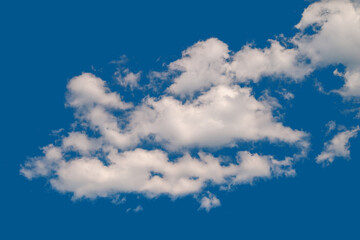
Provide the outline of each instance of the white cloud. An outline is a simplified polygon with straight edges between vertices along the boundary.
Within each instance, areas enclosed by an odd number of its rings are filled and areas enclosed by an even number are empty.
[[[68,89],[67,102],[70,106],[77,108],[91,108],[97,105],[101,106],[105,108],[122,109],[127,109],[131,107],[131,104],[125,103],[120,98],[119,94],[113,92],[109,92],[109,89],[105,86],[105,82],[101,79],[97,77],[90,73],[84,73],[79,76],[72,78],[69,82],[67,86]]]
[[[90,139],[85,133],[75,132],[70,132],[68,136],[62,139],[62,145],[65,150],[75,151],[80,153],[84,155],[89,154],[93,151],[97,150],[97,149],[101,148],[101,142],[97,139]]]
[[[163,194],[176,197],[199,193],[209,184],[228,186],[252,182],[258,178],[269,178],[273,176],[293,175],[292,162],[290,158],[279,162],[271,156],[263,156],[246,152],[239,152],[236,163],[227,163],[223,159],[214,157],[210,154],[199,152],[199,158],[195,158],[187,154],[177,159],[170,161],[166,153],[159,150],[151,150],[137,149],[120,153],[115,149],[111,149],[103,161],[95,157],[78,157],[65,162],[61,157],[54,159],[51,164],[45,166],[47,171],[43,171],[44,167],[37,164],[25,166],[22,171],[29,179],[35,175],[28,175],[28,172],[51,177],[50,182],[54,188],[61,192],[69,192],[74,194],[74,199],[85,197],[89,198],[104,197],[110,197],[117,193],[142,193],[149,197],[154,197]]]
[[[278,93],[286,100],[290,100],[295,98],[294,94],[285,89],[282,89],[279,91],[276,92]]]
[[[200,209],[204,209],[208,212],[213,208],[219,207],[221,205],[220,201],[216,196],[209,192],[208,191],[208,196],[204,196],[200,201]]]
[[[360,12],[354,3],[347,0],[323,1],[311,4],[304,12],[301,21],[296,26],[300,32],[282,44],[277,40],[269,40],[270,46],[262,49],[247,45],[237,52],[231,52],[226,44],[216,38],[200,41],[184,51],[181,58],[169,64],[166,72],[154,72],[150,75],[171,83],[168,89],[158,97],[148,96],[137,106],[123,101],[119,93],[110,91],[103,80],[89,73],[84,73],[71,79],[68,84],[67,105],[74,108],[76,121],[81,131],[71,132],[61,139],[61,144],[51,144],[43,148],[43,156],[32,158],[22,166],[21,173],[28,178],[47,177],[57,191],[73,193],[74,199],[81,198],[111,197],[125,193],[137,193],[152,197],[164,194],[174,198],[203,193],[209,185],[226,188],[239,184],[250,183],[259,178],[294,175],[293,163],[299,155],[304,156],[309,145],[307,133],[283,125],[279,118],[273,116],[274,109],[280,107],[278,102],[266,94],[256,99],[250,87],[240,87],[239,83],[257,82],[266,77],[300,80],[316,69],[330,65],[344,64],[345,73],[333,72],[336,76],[345,78],[345,85],[337,92],[346,97],[360,96]],[[265,141],[271,144],[280,142],[298,147],[301,153],[280,161],[273,156],[253,153],[238,148],[237,143]],[[358,128],[341,132],[325,145],[324,150],[317,158],[317,162],[332,162],[335,157],[349,157],[349,139],[356,136]],[[126,68],[119,68],[118,81],[122,86],[139,87],[141,72],[135,73]],[[214,157],[211,151],[230,147],[234,147],[237,153],[231,161],[225,161],[223,156]],[[220,205],[220,201],[214,196],[209,194],[201,199],[201,207],[207,210]],[[291,99],[295,96],[286,90],[278,92],[286,99]],[[149,149],[142,149],[144,141],[150,145]],[[174,153],[181,156],[174,159],[170,156]],[[123,64],[124,58],[116,64]],[[308,34],[310,27],[314,33]],[[198,153],[192,156],[187,152]]]
[[[305,10],[299,23],[295,27],[301,31],[290,39],[283,39],[283,45],[277,40],[269,40],[270,46],[262,49],[255,48],[251,45],[245,45],[240,51],[233,53],[224,42],[214,38],[198,42],[184,51],[181,58],[168,65],[168,71],[161,74],[157,72],[158,76],[168,76],[177,72],[172,84],[168,90],[173,94],[183,96],[190,96],[199,91],[207,90],[212,86],[252,81],[256,82],[264,77],[285,78],[297,81],[301,80],[315,70],[326,66],[342,64],[346,67],[345,77],[345,85],[337,92],[345,97],[360,97],[360,11],[359,4],[349,0],[323,0],[312,4]],[[312,29],[312,34],[308,33],[307,29]]]
[[[340,90],[336,91],[337,92],[343,96],[346,97],[360,97],[360,67],[359,65],[359,69],[353,70],[348,69],[344,74],[345,84]]]
[[[120,195],[118,194],[116,194],[111,201],[113,204],[118,205],[125,204],[126,200],[127,201],[126,197],[120,197]]]
[[[137,212],[143,211],[143,207],[140,205],[139,205],[132,211]]]
[[[323,152],[319,155],[317,156],[316,161],[317,163],[321,163],[325,162],[332,163],[336,157],[350,158],[349,142],[349,139],[357,136],[358,131],[360,130],[359,126],[356,127],[356,128],[338,133],[339,134],[335,135],[333,139],[326,143]]]
[[[239,51],[234,54],[230,53],[227,45],[223,42],[215,38],[211,38],[205,41],[200,41],[184,51],[181,58],[167,65],[169,70],[161,75],[157,73],[160,76],[167,76],[171,73],[180,72],[174,79],[174,83],[168,89],[171,93],[182,96],[192,96],[195,92],[208,89],[212,86],[251,81],[257,82],[264,76],[283,78],[290,78],[295,80],[302,79],[312,71],[312,68],[304,63],[304,59],[299,54],[296,49],[288,49],[283,46],[276,40],[269,40],[271,47],[262,49],[254,48],[250,45],[246,45]]]
[[[219,147],[236,143],[238,141],[256,141],[261,140],[280,141],[292,144],[304,144],[307,134],[284,126],[272,116],[272,109],[277,106],[270,97],[264,98],[260,101],[254,98],[250,88],[242,88],[236,85],[217,85],[191,101],[182,102],[171,96],[163,96],[159,100],[149,97],[140,105],[122,117],[128,116],[128,120],[120,120],[107,106],[99,96],[98,101],[84,101],[84,96],[73,93],[74,89],[70,88],[68,101],[70,106],[75,106],[78,119],[89,125],[91,129],[101,133],[102,138],[89,140],[82,134],[71,133],[63,142],[64,146],[84,151],[91,150],[95,145],[110,144],[124,150],[134,147],[142,140],[154,135],[154,140],[162,144],[170,150],[174,150],[191,147]],[[84,74],[69,81],[69,86],[76,85],[71,82],[77,83],[81,78],[81,83],[87,85],[86,78],[92,86],[94,79],[102,83],[101,89],[106,89],[106,95],[115,96],[120,101],[119,95],[112,92],[105,87],[102,80],[96,77],[88,78]],[[129,107],[131,104],[121,102],[124,106]],[[83,139],[82,144],[76,142],[79,138]],[[75,102],[84,104],[71,104]],[[128,124],[120,124],[126,121]]]
[[[178,71],[182,73],[174,79],[174,83],[169,88],[169,92],[181,95],[191,95],[196,91],[203,90],[212,86],[229,82],[228,72],[230,67],[228,62],[229,54],[229,50],[227,45],[221,41],[215,38],[211,38],[205,41],[200,41],[187,49],[182,54],[182,58],[169,64],[169,72]]]
[[[326,135],[327,135],[331,132],[336,128],[336,122],[334,121],[329,121],[326,125],[327,130]]]
[[[293,38],[293,40],[300,52],[310,58],[312,63],[315,67],[324,67],[330,65],[342,64],[346,67],[346,71],[344,75],[345,81],[344,87],[337,92],[346,97],[360,97],[360,7],[349,0],[336,0],[328,1],[324,0],[310,5],[304,12],[301,21],[295,26],[302,31]],[[312,27],[314,34],[307,34],[303,31]]]
[[[304,140],[307,134],[284,126],[272,116],[272,106],[266,101],[258,101],[252,95],[250,88],[242,88],[236,85],[230,86],[220,85],[212,88],[193,101],[188,101],[184,103],[169,96],[165,96],[157,101],[152,98],[147,99],[144,105],[140,106],[133,112],[129,126],[131,134],[135,134],[143,138],[150,135],[154,135],[156,140],[163,143],[170,149],[176,149],[189,146],[208,147],[217,147],[231,144],[240,140],[247,141],[256,141],[266,139],[272,141],[281,141],[289,143],[298,143]]]
[[[309,28],[313,28],[315,33],[311,35],[302,32],[295,37],[294,41],[301,52],[305,54],[312,59],[313,64],[325,65],[341,63],[350,67],[359,66],[360,60],[360,42],[360,12],[349,0],[343,0],[339,1],[321,1],[310,5],[304,12],[301,21],[295,26],[302,31]]]
[[[45,156],[32,158],[28,161],[22,166],[20,171],[23,175],[29,179],[35,178],[36,177],[47,176],[51,175],[54,170],[55,172],[58,167],[59,163],[64,162],[63,158],[62,149],[51,144],[47,146],[42,148],[42,150]]]
[[[295,80],[302,79],[312,71],[311,67],[305,64],[304,61],[299,54],[296,49],[286,48],[277,41],[275,40],[269,40],[271,44],[269,48],[260,49],[250,47],[252,46],[247,45],[241,50],[234,55],[231,65],[231,69],[235,74],[236,80],[241,82],[251,80],[258,82],[261,78],[266,76],[282,78],[290,78]]]
[[[141,77],[142,72],[140,71],[136,73],[132,72],[127,68],[123,69],[124,70],[118,69],[115,73],[115,77],[120,85],[125,87],[129,86],[132,89],[139,87],[138,83]]]
[[[57,146],[51,145],[43,148],[44,156],[31,159],[21,169],[21,173],[29,179],[36,177],[48,177],[53,188],[61,192],[73,193],[73,199],[84,198],[111,197],[125,193],[137,193],[152,197],[160,195],[167,195],[173,198],[200,193],[210,185],[227,188],[239,184],[250,183],[257,179],[294,175],[293,159],[289,158],[279,161],[272,156],[240,151],[232,161],[225,161],[221,156],[215,157],[210,153],[205,153],[203,147],[218,148],[236,146],[236,142],[255,142],[261,140],[272,142],[282,142],[296,146],[304,151],[308,145],[306,133],[286,127],[277,119],[272,116],[273,107],[278,107],[277,101],[267,95],[258,100],[253,96],[251,88],[222,84],[212,87],[195,98],[181,101],[172,96],[164,95],[157,99],[148,97],[136,107],[122,101],[120,95],[107,88],[104,81],[91,74],[85,73],[70,80],[68,85],[67,104],[75,109],[75,116],[83,132],[69,132]],[[141,148],[141,140],[146,140],[155,145],[160,144],[167,152],[158,149],[146,150]],[[203,203],[206,209],[217,206],[217,199],[209,196]],[[168,154],[173,152],[182,153],[181,157],[170,159]],[[187,150],[194,150],[198,152],[198,157],[191,157]],[[93,133],[94,137],[89,137],[87,133]]]
[[[131,211],[136,212],[138,212],[143,211],[143,207],[140,205],[139,204],[136,208],[132,209],[133,208],[128,208],[126,211],[127,213]]]

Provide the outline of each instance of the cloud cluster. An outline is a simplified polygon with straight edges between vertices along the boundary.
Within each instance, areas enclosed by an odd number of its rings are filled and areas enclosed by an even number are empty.
[[[305,60],[295,48],[288,49],[281,45],[279,41],[275,40],[269,40],[271,44],[269,48],[261,49],[255,48],[250,45],[246,45],[239,51],[234,54],[230,52],[227,45],[221,41],[215,38],[211,38],[205,41],[200,41],[187,49],[182,54],[182,58],[173,62],[168,65],[168,72],[164,75],[179,74],[173,79],[174,83],[169,87],[168,91],[173,94],[181,96],[191,96],[198,91],[206,90],[213,86],[242,82],[252,81],[256,82],[265,77],[291,78],[297,80],[302,79],[312,71],[311,65],[306,65]]]
[[[182,58],[173,62],[168,65],[168,71],[164,75],[181,73],[174,78],[174,82],[167,91],[182,96],[192,96],[195,92],[208,89],[212,86],[240,82],[257,82],[264,77],[283,78],[299,81],[317,69],[333,65],[345,65],[345,72],[336,75],[345,78],[345,85],[336,92],[345,97],[360,97],[360,8],[356,1],[344,0],[323,0],[312,4],[304,11],[300,22],[295,26],[299,31],[296,35],[290,38],[283,38],[282,43],[277,40],[269,40],[270,46],[263,49],[255,48],[250,44],[246,45],[239,51],[234,53],[229,50],[227,45],[218,39],[212,38],[205,41],[200,41],[182,53]]]
[[[74,109],[76,121],[81,130],[71,131],[62,137],[60,143],[49,145],[43,148],[43,156],[32,158],[22,166],[21,172],[26,178],[46,177],[57,191],[73,193],[73,198],[115,197],[123,193],[139,193],[149,197],[167,195],[174,198],[208,192],[200,201],[200,208],[207,210],[221,205],[219,199],[206,189],[210,186],[232,187],[239,184],[250,183],[259,178],[294,175],[293,163],[300,156],[305,157],[309,144],[308,139],[309,134],[284,125],[273,113],[279,106],[276,100],[268,96],[256,98],[250,86],[244,87],[242,83],[259,82],[264,77],[287,79],[297,82],[303,79],[312,72],[325,66],[343,64],[346,72],[335,74],[345,79],[345,85],[336,92],[345,97],[360,97],[360,11],[357,4],[348,0],[324,0],[312,4],[304,11],[301,21],[295,27],[300,30],[296,35],[283,41],[269,40],[269,47],[262,49],[247,45],[237,52],[231,52],[226,44],[216,38],[200,41],[184,51],[181,58],[169,64],[165,72],[154,72],[149,74],[169,82],[169,87],[159,96],[147,96],[138,104],[125,102],[119,93],[109,90],[105,81],[90,73],[84,73],[71,79],[67,85],[66,104]],[[353,130],[341,132],[325,145],[324,151],[317,157],[317,162],[332,161],[338,156],[349,157],[348,142],[351,137],[355,137],[359,127]],[[300,153],[277,160],[272,156],[240,149],[240,143],[255,143],[260,141],[275,144],[281,143],[298,149]],[[134,73],[126,68],[119,68],[116,77],[122,87],[136,88],[142,72]],[[236,155],[230,160],[224,156],[215,156],[213,152],[227,148],[236,148]],[[294,98],[293,94],[283,89],[279,93],[287,100]]]
[[[71,132],[62,139],[60,146],[49,145],[43,149],[44,156],[35,158],[25,164],[21,171],[28,178],[43,176],[50,177],[50,182],[54,188],[61,192],[71,192],[75,198],[87,197],[91,198],[112,196],[118,193],[142,193],[149,197],[165,194],[175,198],[181,196],[198,193],[209,184],[232,186],[240,183],[251,182],[255,179],[281,175],[293,175],[292,159],[288,158],[282,161],[275,160],[273,156],[263,156],[245,151],[239,151],[234,162],[227,162],[223,159],[202,151],[202,147],[224,147],[236,144],[239,141],[251,141],[266,140],[270,142],[279,141],[304,148],[306,144],[306,133],[284,126],[272,116],[272,105],[264,100],[260,101],[251,95],[251,90],[234,85],[220,85],[212,88],[194,100],[182,102],[170,96],[163,96],[158,99],[148,97],[138,106],[134,107],[130,104],[123,102],[118,94],[110,91],[102,80],[89,73],[85,73],[70,80],[68,85],[67,104],[75,108],[75,116],[86,129],[82,132]],[[168,152],[158,149],[148,150],[139,147],[144,139],[164,147]],[[169,160],[168,153],[181,151],[184,156]],[[192,157],[187,151],[198,148],[198,157]],[[99,137],[89,137],[88,131],[98,133]]]

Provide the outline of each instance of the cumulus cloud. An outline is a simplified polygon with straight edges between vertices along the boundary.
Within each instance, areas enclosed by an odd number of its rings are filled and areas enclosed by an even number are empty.
[[[174,83],[169,87],[168,92],[182,96],[192,96],[195,92],[207,89],[213,86],[235,82],[259,81],[263,77],[267,77],[290,78],[296,80],[302,79],[312,71],[312,67],[305,64],[305,59],[293,48],[288,49],[276,40],[269,40],[270,47],[262,49],[255,48],[250,45],[246,45],[239,51],[234,54],[230,53],[227,45],[223,42],[215,38],[211,38],[205,41],[200,41],[184,51],[181,58],[173,62],[168,65],[168,72],[163,73],[163,75],[168,75],[172,73],[178,73],[174,79]]]
[[[191,95],[196,91],[205,89],[211,86],[229,82],[231,80],[228,72],[230,67],[228,62],[229,54],[229,50],[227,45],[221,41],[215,38],[211,38],[205,41],[200,41],[187,49],[182,54],[182,58],[169,64],[169,72],[180,72],[180,75],[175,78],[173,84],[168,88],[169,92],[180,95]]]
[[[138,83],[141,77],[142,72],[140,71],[136,73],[132,72],[127,68],[126,68],[123,70],[118,69],[116,73],[115,71],[115,77],[120,85],[125,87],[129,86],[131,89],[139,87]]]
[[[220,201],[216,196],[209,192],[208,191],[208,196],[204,196],[200,201],[200,209],[204,209],[208,212],[213,208],[219,207],[221,205]]]
[[[75,132],[70,132],[68,136],[62,139],[62,146],[65,151],[73,151],[78,152],[81,154],[86,155],[91,153],[101,148],[101,142],[97,139],[92,139],[88,137],[85,133]]]
[[[262,156],[245,152],[239,152],[236,163],[226,163],[223,159],[214,157],[210,154],[200,152],[198,159],[187,154],[177,159],[170,161],[166,153],[159,150],[136,149],[119,153],[116,149],[111,149],[106,156],[106,164],[97,157],[79,157],[66,161],[60,152],[49,152],[59,150],[46,148],[46,156],[41,159],[35,159],[22,168],[22,173],[29,178],[36,176],[52,176],[50,182],[54,188],[61,192],[72,192],[74,199],[85,197],[89,198],[108,197],[118,193],[129,193],[134,192],[144,194],[149,197],[154,197],[161,194],[165,194],[175,198],[181,196],[198,193],[210,182],[217,185],[233,185],[252,182],[257,178],[269,178],[273,176],[293,174],[292,165],[287,161],[277,161],[271,156]]]
[[[357,126],[357,127],[351,130],[343,131],[334,136],[333,139],[326,143],[323,152],[317,156],[316,161],[318,163],[325,163],[323,162],[332,163],[336,157],[350,158],[350,152],[349,148],[350,148],[349,140],[354,137],[356,137],[359,130],[360,130],[359,126]]]
[[[212,88],[193,101],[188,101],[183,103],[173,97],[165,96],[157,101],[152,98],[147,99],[145,104],[136,109],[131,116],[131,121],[129,125],[129,133],[142,137],[154,135],[156,140],[164,143],[169,149],[177,149],[183,147],[193,146],[204,147],[217,147],[232,144],[239,140],[248,141],[256,141],[266,139],[273,141],[283,141],[289,143],[298,143],[304,140],[307,134],[284,126],[272,116],[272,105],[265,101],[258,101],[252,94],[250,88],[242,88],[236,85],[230,86],[220,85]]]
[[[346,97],[360,97],[360,9],[358,4],[353,1],[347,0],[324,0],[310,5],[304,12],[301,20],[295,27],[302,31],[294,37],[293,41],[296,45],[301,53],[307,56],[311,60],[311,64],[315,67],[323,67],[331,65],[343,64],[346,68],[344,76],[345,80],[345,85],[337,92]],[[307,34],[305,30],[310,29],[315,33]]]
[[[287,48],[279,43],[277,40],[269,40],[271,44],[269,48],[259,49],[253,48],[249,45],[247,45],[241,50],[234,55],[233,60],[231,64],[231,68],[235,75],[237,81],[246,81],[251,80],[257,82],[263,77],[267,76],[281,78],[289,78],[295,80],[302,79],[312,71],[311,66],[305,64],[305,60],[298,52],[296,48]]]
[[[74,199],[82,198],[111,197],[120,193],[137,193],[152,197],[164,194],[173,198],[199,193],[212,184],[227,188],[239,184],[250,183],[257,179],[281,176],[290,176],[294,174],[293,159],[276,160],[273,156],[254,153],[239,150],[233,161],[229,162],[222,157],[215,157],[209,152],[205,152],[205,148],[221,148],[233,145],[240,141],[253,142],[261,140],[270,142],[282,142],[302,148],[307,144],[307,133],[285,126],[271,115],[275,105],[269,97],[259,100],[254,97],[251,89],[234,85],[216,85],[196,98],[181,101],[172,96],[165,95],[158,98],[147,97],[137,106],[122,101],[120,95],[109,90],[104,81],[91,74],[85,73],[70,80],[68,86],[67,105],[74,108],[77,121],[81,122],[80,127],[84,128],[82,132],[73,131],[62,137],[60,144],[43,147],[44,156],[32,158],[21,167],[21,173],[29,179],[36,177],[48,177],[53,188],[61,192],[71,192]],[[155,148],[151,150],[140,148],[143,139],[164,147],[166,151]],[[209,197],[201,203],[206,210],[218,205],[216,198]],[[170,153],[180,151],[182,156],[174,159],[169,158]],[[188,154],[188,150],[197,150],[196,156]],[[95,137],[89,137],[89,132],[93,132]]]
[[[304,12],[301,20],[295,27],[299,30],[295,36],[278,40],[269,40],[269,47],[257,48],[251,44],[246,45],[236,52],[230,51],[227,44],[215,38],[199,41],[185,50],[179,59],[168,64],[166,71],[149,73],[149,78],[159,78],[169,86],[158,95],[153,96],[149,93],[137,104],[124,101],[120,93],[111,91],[103,80],[90,73],[84,73],[71,79],[67,86],[66,105],[73,108],[78,130],[64,133],[59,141],[42,148],[43,156],[31,158],[21,168],[21,172],[26,178],[47,177],[53,188],[63,193],[72,193],[74,199],[118,196],[128,193],[142,194],[148,197],[167,195],[173,198],[206,193],[200,201],[201,207],[207,211],[220,205],[219,199],[206,191],[209,186],[227,189],[235,185],[253,182],[261,178],[296,175],[293,165],[297,158],[306,156],[309,133],[286,126],[272,113],[282,106],[267,92],[261,97],[255,97],[251,84],[267,77],[298,82],[317,69],[331,65],[345,65],[344,73],[334,72],[337,77],[345,78],[345,86],[335,91],[345,97],[360,97],[360,15],[358,4],[349,0],[324,0],[311,4]],[[332,162],[335,157],[349,157],[349,139],[356,136],[358,128],[341,132],[325,145],[324,150],[317,158],[317,162]],[[278,159],[270,153],[266,155],[238,147],[243,143],[256,143],[260,141],[275,144],[279,143],[297,148],[300,152]],[[115,76],[121,87],[138,88],[142,72],[135,73],[124,67],[118,67]],[[214,152],[232,147],[236,152],[232,159]],[[278,93],[286,100],[294,99],[294,94],[282,88]],[[126,61],[123,56],[116,64],[122,65]]]
[[[111,93],[104,83],[106,82],[92,74],[88,73],[84,73],[79,76],[71,79],[67,86],[68,91],[67,100],[68,104],[73,107],[82,109],[87,108],[91,108],[94,106],[100,106],[105,108],[122,109],[126,109],[131,107],[131,104],[125,103],[122,101],[119,94],[112,92]]]
[[[240,82],[258,82],[264,77],[269,77],[281,79],[289,79],[293,81],[300,81],[317,69],[329,66],[342,64],[346,67],[345,72],[342,76],[346,81],[342,88],[335,91],[345,97],[360,97],[360,10],[358,2],[347,0],[323,0],[312,4],[305,10],[299,23],[295,26],[299,31],[295,36],[288,38],[283,38],[281,42],[279,40],[269,39],[270,46],[265,48],[257,48],[250,44],[246,45],[238,52],[230,51],[227,44],[215,38],[211,38],[207,40],[198,42],[184,51],[181,58],[168,65],[168,70],[162,73],[157,73],[157,77],[174,75],[173,83],[167,90],[173,94],[181,96],[191,96],[197,92],[208,89],[212,86]]]
[[[47,146],[42,148],[42,149],[44,156],[38,157],[33,158],[26,162],[24,166],[23,165],[20,171],[23,175],[29,179],[31,179],[35,177],[42,177],[51,175],[58,165],[60,161],[61,163],[62,161],[62,149],[58,147],[56,147],[51,144]]]

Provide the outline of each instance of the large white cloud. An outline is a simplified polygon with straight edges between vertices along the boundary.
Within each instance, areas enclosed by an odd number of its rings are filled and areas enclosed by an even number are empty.
[[[246,45],[239,51],[235,53],[230,53],[227,45],[223,42],[215,38],[211,38],[205,41],[200,41],[184,51],[181,58],[173,62],[168,65],[169,70],[160,76],[166,76],[172,73],[177,73],[173,84],[169,87],[168,91],[174,94],[182,96],[191,96],[198,91],[205,90],[215,85],[230,84],[236,82],[258,81],[263,77],[267,77],[290,78],[296,80],[302,79],[313,70],[311,66],[306,64],[304,59],[295,48],[288,49],[282,45],[276,40],[270,40],[270,47],[262,49],[256,48],[250,45]]]
[[[275,160],[273,156],[257,154],[239,150],[237,155],[233,161],[227,162],[221,157],[215,157],[203,151],[203,147],[220,149],[229,146],[235,146],[239,142],[255,142],[261,140],[271,142],[282,142],[296,146],[303,150],[307,145],[307,133],[286,127],[271,115],[275,104],[265,98],[258,100],[253,96],[251,89],[232,85],[216,85],[194,98],[182,102],[171,96],[165,95],[157,99],[149,97],[137,106],[122,101],[120,95],[107,89],[104,81],[90,74],[85,73],[70,80],[68,87],[67,100],[68,105],[74,107],[77,120],[83,128],[82,132],[72,131],[62,138],[61,144],[51,145],[43,148],[44,156],[31,159],[22,167],[21,172],[29,179],[42,176],[50,178],[50,182],[57,191],[73,193],[75,199],[83,197],[89,198],[113,196],[119,193],[140,193],[150,197],[162,194],[177,197],[202,192],[209,184],[229,187],[233,185],[250,182],[258,178],[268,178],[274,176],[296,174],[292,167],[293,159],[289,157],[281,161]],[[144,139],[163,147],[169,152],[180,152],[184,156],[169,160],[168,153],[158,149],[146,150],[139,147]],[[217,205],[216,197],[205,199],[202,204],[205,210]],[[197,150],[198,158],[188,155],[187,150]],[[91,132],[95,133],[93,138],[87,135]]]
[[[141,137],[145,137],[150,135],[154,135],[156,140],[163,143],[170,149],[176,149],[189,146],[206,147],[219,147],[224,146],[241,141],[256,141],[266,139],[272,141],[281,141],[289,143],[298,143],[303,141],[306,136],[305,132],[293,130],[289,127],[285,127],[272,116],[272,107],[268,102],[256,100],[252,94],[250,88],[242,88],[236,85],[230,86],[220,85],[212,88],[193,101],[188,101],[184,103],[172,97],[166,96],[157,101],[152,98],[147,99],[145,103],[135,110],[131,116],[129,127],[131,133]]]
[[[360,97],[360,10],[359,6],[352,1],[348,0],[337,0],[327,1],[325,0],[311,5],[304,11],[301,21],[295,26],[302,31],[294,37],[293,41],[297,46],[299,51],[311,59],[311,64],[315,67],[323,67],[331,65],[343,64],[346,68],[344,76],[345,80],[345,86],[337,92],[346,97]],[[308,34],[304,31],[310,28],[316,33]]]
[[[29,178],[40,176],[51,176],[50,182],[54,188],[61,192],[70,192],[74,194],[74,198],[86,197],[91,198],[112,196],[117,193],[141,193],[151,197],[164,194],[175,197],[198,193],[210,183],[218,185],[231,185],[251,182],[257,178],[267,178],[280,175],[294,175],[290,160],[278,161],[269,156],[262,156],[245,152],[238,152],[236,163],[227,163],[223,159],[201,152],[198,159],[187,154],[171,162],[166,153],[159,150],[151,150],[137,149],[120,153],[114,148],[110,148],[106,154],[106,164],[95,156],[86,156],[76,157],[70,160],[65,160],[64,152],[52,145],[44,149],[45,156],[41,158],[36,158],[31,161],[21,170],[24,175]]]
[[[136,146],[142,140],[154,136],[154,140],[162,144],[169,150],[175,150],[192,147],[221,147],[241,141],[256,141],[260,140],[281,141],[292,144],[304,144],[307,134],[284,126],[272,116],[273,104],[263,99],[259,101],[253,96],[250,88],[243,88],[236,85],[218,85],[194,99],[183,102],[171,96],[162,96],[159,100],[150,97],[145,99],[142,104],[124,114],[120,108],[120,116],[110,108],[115,105],[106,101],[109,96],[116,96],[115,103],[119,106],[128,108],[132,105],[121,101],[119,95],[108,90],[102,92],[105,99],[99,98],[95,101],[90,92],[88,100],[71,86],[79,83],[92,86],[94,79],[102,83],[102,80],[86,73],[69,80],[68,104],[76,108],[76,117],[81,121],[90,126],[92,130],[100,132],[102,136],[95,144],[105,143],[113,145],[121,149],[128,149]],[[95,140],[90,141],[82,135],[72,133],[66,140],[64,144],[74,143],[73,148],[89,148],[93,145]],[[83,146],[75,141],[82,137]],[[101,85],[101,89],[105,89],[105,85]],[[82,102],[83,104],[73,104]]]
[[[89,73],[84,73],[71,79],[67,87],[67,105],[74,108],[77,126],[82,130],[74,130],[63,136],[60,143],[49,145],[43,148],[43,156],[32,158],[22,166],[21,173],[28,178],[47,177],[54,188],[59,191],[72,193],[75,199],[85,197],[89,198],[118,196],[123,193],[137,193],[152,197],[164,194],[173,197],[208,193],[199,200],[202,209],[209,210],[220,205],[218,198],[206,190],[208,186],[230,186],[250,182],[260,178],[295,175],[293,164],[298,156],[304,156],[309,145],[307,133],[285,126],[279,118],[273,116],[273,110],[280,106],[269,97],[255,98],[250,83],[259,81],[264,77],[288,79],[296,82],[303,79],[316,69],[331,65],[344,64],[345,72],[335,74],[345,79],[345,85],[336,92],[346,97],[360,97],[360,13],[357,2],[346,0],[325,0],[311,4],[304,12],[301,21],[296,26],[299,32],[283,44],[276,40],[269,40],[270,45],[262,49],[247,44],[237,52],[230,51],[227,45],[216,38],[200,41],[184,51],[181,58],[169,64],[166,71],[150,74],[169,82],[169,87],[158,96],[147,96],[137,105],[124,101],[119,93],[111,91],[103,80]],[[324,151],[317,157],[317,162],[332,161],[338,156],[349,157],[348,140],[357,134],[359,127],[353,130],[341,132],[325,145]],[[253,143],[265,141],[271,144],[283,143],[299,149],[301,153],[286,157],[280,161],[273,156],[248,151],[239,148],[240,143]],[[123,67],[117,75],[120,86],[138,89],[141,72],[133,73]],[[237,153],[230,161],[224,156],[215,157],[212,152],[229,147],[235,148]],[[282,91],[284,98],[292,99],[295,95]],[[174,153],[181,157],[171,158]],[[250,85],[242,88],[243,83]]]
[[[336,92],[345,97],[360,97],[360,10],[358,1],[342,0],[323,0],[312,4],[305,10],[299,23],[295,26],[300,32],[288,39],[283,39],[283,45],[277,40],[269,40],[270,46],[262,49],[256,48],[251,45],[246,45],[239,51],[234,53],[230,51],[227,45],[218,39],[212,38],[205,41],[200,41],[184,51],[181,58],[168,65],[168,71],[161,74],[160,77],[175,74],[172,84],[167,91],[182,96],[191,96],[198,91],[205,90],[215,85],[252,81],[256,82],[264,77],[285,78],[297,81],[301,80],[315,70],[324,67],[341,64],[346,67],[344,75],[345,85]]]
[[[301,80],[312,71],[312,67],[306,64],[303,56],[301,56],[295,48],[287,48],[280,44],[280,42],[275,40],[269,40],[271,44],[270,47],[262,49],[254,48],[248,45],[244,47],[234,55],[231,65],[231,69],[235,74],[235,81],[247,81],[249,80],[258,81],[263,77],[267,76],[281,78],[287,78],[295,80]]]

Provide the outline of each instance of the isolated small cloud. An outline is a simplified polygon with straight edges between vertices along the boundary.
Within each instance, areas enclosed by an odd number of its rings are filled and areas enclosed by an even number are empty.
[[[202,197],[200,201],[200,208],[198,209],[203,209],[207,211],[208,212],[213,208],[215,208],[221,206],[220,200],[214,195],[208,191],[207,196]]]
[[[279,91],[276,92],[278,93],[286,100],[291,100],[295,98],[295,95],[291,92],[289,92],[289,91],[285,89],[282,89]]]
[[[322,153],[317,156],[316,161],[318,163],[322,163],[326,162],[328,163],[332,163],[336,157],[350,158],[350,152],[349,148],[350,148],[349,140],[354,137],[356,137],[359,130],[360,130],[359,126],[357,126],[357,127],[351,130],[343,131],[334,136],[333,139],[328,142],[325,143],[324,149]]]
[[[128,213],[129,212],[137,212],[135,213],[143,211],[143,207],[140,205],[136,206],[138,207],[131,209],[133,208],[127,208],[126,212]]]
[[[118,205],[124,204],[126,201],[126,197],[122,197],[118,194],[116,194],[111,201],[113,204]]]
[[[115,72],[115,77],[119,84],[124,87],[129,87],[132,89],[139,87],[139,85],[138,83],[141,77],[142,72],[140,71],[136,73],[132,72],[127,68],[126,68],[122,70],[118,69],[116,73]]]
[[[327,130],[326,135],[327,135],[334,130],[335,130],[336,126],[336,122],[334,121],[329,121],[326,125]]]
[[[143,211],[143,207],[140,205],[139,205],[132,211],[137,212]]]

